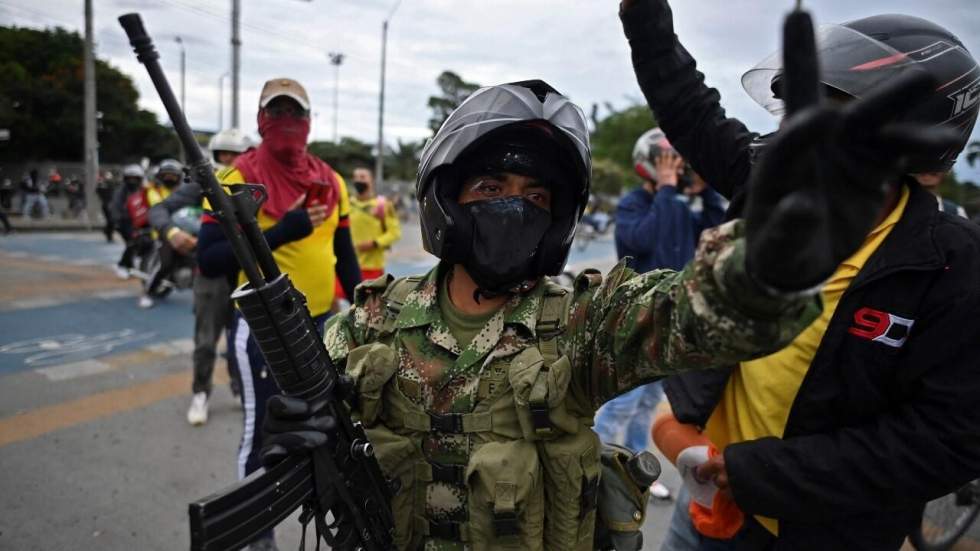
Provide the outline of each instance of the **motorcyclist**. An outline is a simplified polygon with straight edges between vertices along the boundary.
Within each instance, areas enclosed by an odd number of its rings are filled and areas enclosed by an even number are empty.
[[[154,270],[149,274],[144,286],[144,291],[139,300],[139,308],[151,308],[154,304],[154,297],[158,296],[160,287],[171,273],[175,264],[177,254],[184,254],[172,248],[169,237],[163,236],[157,245],[155,253],[159,256]],[[183,164],[174,159],[164,159],[159,165],[153,179],[153,185],[148,188],[147,193],[148,204],[151,208],[167,199],[173,192],[181,186],[186,177]],[[155,239],[161,236],[154,230],[153,234]]]
[[[667,380],[666,387],[674,415],[682,422],[701,427],[720,451],[697,470],[700,478],[713,481],[744,518],[733,533],[719,534],[711,523],[697,524],[696,503],[676,508],[664,549],[897,549],[920,520],[923,504],[980,475],[980,415],[975,403],[980,387],[975,367],[980,337],[974,315],[980,307],[980,232],[964,220],[936,209],[936,198],[924,190],[912,175],[949,170],[968,139],[978,114],[978,65],[957,37],[935,23],[906,15],[878,15],[820,29],[815,44],[789,44],[742,77],[749,95],[776,116],[787,114],[775,136],[760,137],[726,114],[717,91],[706,86],[694,60],[675,34],[670,7],[665,0],[624,1],[621,14],[641,90],[672,143],[713,186],[732,199],[731,215],[761,216],[743,202],[760,170],[778,165],[789,180],[820,187],[819,179],[851,179],[850,194],[868,191],[869,168],[891,165],[885,205],[857,252],[838,266],[821,291],[825,313],[786,347],[771,355],[716,371],[685,374]],[[794,87],[794,71],[811,73],[812,87]],[[946,133],[942,148],[918,139],[929,133]],[[786,42],[805,35],[797,26],[786,30]],[[844,202],[831,210],[834,217],[850,215]],[[801,266],[787,261],[781,271],[788,273]],[[804,21],[798,12],[790,15],[789,24]]]
[[[210,140],[208,146],[211,153],[214,166],[217,171],[232,165],[236,157],[254,147],[254,144],[247,134],[236,128],[228,128],[216,133]]]
[[[129,164],[124,167],[122,173],[122,184],[117,187],[113,195],[111,212],[115,228],[123,239],[125,246],[123,253],[116,267],[116,275],[122,279],[128,279],[133,266],[134,256],[146,254],[149,243],[149,235],[144,236],[140,232],[149,225],[148,215],[150,206],[146,188],[145,173],[142,167],[137,164]]]
[[[208,421],[208,401],[212,388],[212,378],[217,352],[217,343],[222,333],[226,331],[232,319],[232,307],[230,296],[233,283],[225,276],[209,277],[197,272],[193,281],[194,311],[195,319],[194,337],[192,399],[186,417],[190,425],[199,426]],[[176,223],[174,217],[180,210],[192,207],[201,208],[203,201],[203,194],[199,182],[189,181],[180,187],[160,204],[154,206],[150,212],[150,222],[175,251],[183,255],[190,255],[195,251],[197,244],[197,232],[192,232]],[[252,148],[252,140],[238,129],[230,128],[216,133],[208,143],[217,173],[231,165],[236,157]],[[232,394],[239,397],[241,386],[237,369],[233,364],[233,355],[229,354],[228,365]]]

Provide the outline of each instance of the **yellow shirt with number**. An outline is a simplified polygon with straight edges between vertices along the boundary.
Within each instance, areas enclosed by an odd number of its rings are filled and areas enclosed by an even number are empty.
[[[733,371],[720,401],[706,425],[705,433],[721,452],[729,444],[767,437],[782,437],[792,405],[842,295],[869,258],[884,240],[901,217],[908,202],[909,190],[903,186],[897,206],[868,236],[859,250],[841,264],[822,289],[823,313],[786,347],[768,356],[742,363]],[[756,515],[757,520],[772,533],[778,535],[778,520]]]
[[[336,257],[334,253],[334,237],[339,226],[348,224],[350,205],[347,189],[344,181],[340,175],[334,172],[339,184],[339,196],[337,205],[323,223],[305,238],[285,244],[274,250],[273,255],[281,271],[288,274],[295,288],[305,295],[311,315],[316,316],[326,313],[330,308],[334,298]],[[222,184],[246,183],[240,171],[232,166],[220,171],[217,176]],[[258,224],[263,231],[273,226],[278,220],[270,216],[260,209],[258,215]],[[239,285],[246,282],[244,274],[239,273]]]
[[[364,242],[374,241],[378,246],[367,251],[357,251],[358,262],[361,269],[383,270],[385,266],[385,253],[393,244],[401,238],[400,224],[393,205],[390,201],[384,199],[383,223],[378,214],[378,197],[373,197],[363,201],[355,197],[351,199],[351,210],[350,219],[352,240],[355,246]]]

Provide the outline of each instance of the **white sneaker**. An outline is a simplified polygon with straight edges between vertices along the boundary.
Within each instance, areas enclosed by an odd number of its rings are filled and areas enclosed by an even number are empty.
[[[669,489],[665,485],[658,481],[655,481],[650,487],[650,493],[653,498],[660,500],[667,500],[671,499],[671,493]]]
[[[207,422],[208,414],[208,397],[206,392],[200,392],[193,395],[192,401],[187,413],[187,419],[190,424],[194,426],[199,426],[204,424]]]
[[[125,280],[129,279],[131,274],[129,269],[119,265],[116,265],[114,268],[115,273],[119,279]]]
[[[139,298],[138,306],[143,309],[148,309],[154,307],[154,302],[152,298],[148,296],[144,295]]]

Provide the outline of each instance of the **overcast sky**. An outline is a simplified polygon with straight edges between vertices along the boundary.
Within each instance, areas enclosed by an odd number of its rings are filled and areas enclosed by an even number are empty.
[[[434,78],[448,68],[467,80],[487,84],[541,77],[589,111],[591,104],[609,102],[619,108],[641,100],[618,17],[616,0],[402,0],[389,25],[385,120],[386,141],[428,137],[426,99],[437,91]],[[326,53],[341,52],[347,56],[339,72],[339,133],[374,143],[377,134],[382,22],[398,0],[242,0],[242,75],[240,120],[245,131],[255,134],[255,113],[259,90],[266,79],[281,76],[294,77],[306,86],[313,102],[315,139],[333,139],[334,72]],[[179,91],[179,48],[174,37],[181,36],[187,52],[187,112],[193,128],[212,130],[218,126],[219,77],[230,70],[230,0],[94,0],[97,55],[133,77],[141,94],[140,105],[166,117],[144,70],[136,61],[115,18],[124,13],[138,10],[157,46],[172,85]],[[677,34],[697,59],[710,84],[720,89],[727,111],[761,133],[773,129],[776,122],[747,96],[739,84],[742,73],[778,47],[782,15],[795,4],[790,0],[674,0],[673,5]],[[980,55],[980,0],[809,0],[817,23],[835,23],[878,13],[906,13],[934,20],[959,36],[974,55]],[[0,23],[26,26],[83,29],[83,3],[79,0],[0,0]],[[224,124],[230,123],[230,79],[225,79]],[[980,182],[980,170],[967,170],[963,163],[957,166],[962,175]]]

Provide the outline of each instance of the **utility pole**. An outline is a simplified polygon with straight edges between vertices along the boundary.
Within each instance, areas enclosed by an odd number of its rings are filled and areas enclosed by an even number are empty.
[[[92,229],[92,223],[96,218],[99,212],[96,190],[99,169],[96,110],[96,82],[94,52],[93,21],[93,0],[85,0],[84,6],[85,24],[84,57],[84,142],[85,178],[84,184],[88,229]]]
[[[224,129],[223,122],[223,89],[224,81],[230,74],[226,72],[219,77],[219,87],[218,110],[218,124],[217,131],[219,132]]]
[[[339,144],[338,123],[339,84],[339,74],[340,66],[344,60],[345,54],[338,52],[331,52],[327,54],[331,63],[335,68],[335,80],[333,104],[333,122],[334,130],[333,141]]]
[[[231,40],[232,48],[232,70],[231,113],[231,127],[239,128],[239,101],[240,79],[240,50],[241,46],[240,31],[240,21],[241,13],[240,0],[232,0],[232,36]]]
[[[186,52],[181,36],[175,36],[175,41],[180,47],[180,101],[181,111],[186,115],[186,87],[185,83],[186,73]],[[184,151],[182,146],[180,158],[181,162],[186,162],[186,151]]]
[[[185,102],[186,94],[185,78],[186,74],[186,52],[181,36],[176,36],[175,39],[176,43],[180,46],[180,52],[181,94],[180,98],[181,104],[181,110],[186,114],[186,106]]]
[[[396,2],[383,22],[382,31],[381,70],[379,101],[379,113],[377,153],[376,161],[375,174],[376,189],[381,189],[383,182],[384,140],[383,122],[384,112],[385,77],[386,63],[386,49],[388,25],[390,20],[401,3],[401,0],[396,0]]]

